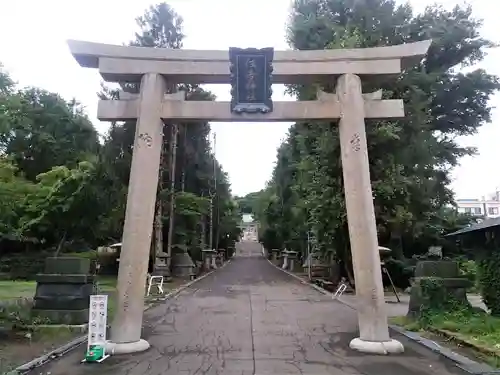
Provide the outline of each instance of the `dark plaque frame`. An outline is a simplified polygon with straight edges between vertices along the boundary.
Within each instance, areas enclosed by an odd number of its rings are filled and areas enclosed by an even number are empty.
[[[253,48],[244,49],[232,47],[229,49],[230,69],[231,96],[230,111],[238,114],[249,113],[269,113],[273,111],[272,92],[272,80],[274,49],[270,48],[257,49]]]

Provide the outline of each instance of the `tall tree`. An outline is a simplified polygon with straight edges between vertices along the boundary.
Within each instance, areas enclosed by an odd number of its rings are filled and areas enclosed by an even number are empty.
[[[68,165],[75,166],[81,161],[86,160],[97,152],[99,147],[97,132],[83,111],[82,107],[74,100],[68,102],[62,99],[59,95],[35,88],[20,90],[13,95],[9,95],[9,108],[3,112],[5,117],[1,122],[3,127],[0,137],[0,149],[7,155],[11,157],[29,180],[35,181],[37,175],[59,165]]]
[[[175,127],[169,123],[165,124],[163,151],[164,161],[161,166],[155,227],[158,237],[161,228],[161,236],[166,245],[171,243],[173,249],[187,249],[196,258],[201,257],[200,235],[206,240],[208,233],[199,233],[200,225],[193,226],[193,220],[206,221],[208,212],[206,204],[209,191],[213,191],[213,158],[208,137],[211,128],[208,123],[175,123],[177,130],[175,138],[171,130]],[[136,19],[139,30],[129,45],[159,48],[181,48],[184,35],[182,31],[182,19],[171,6],[165,3],[160,3],[147,9],[144,14]],[[135,126],[134,122],[112,124],[102,150],[109,163],[115,164],[122,184],[126,186],[128,182]],[[215,96],[196,85],[179,85],[168,87],[168,92],[183,90],[186,94],[186,100],[214,100]],[[222,212],[232,218],[233,212],[225,209],[230,199],[229,183],[217,186],[218,203],[222,208]],[[233,233],[239,220],[222,217],[221,222],[226,223],[225,227],[215,227],[213,233],[221,238],[228,238],[227,231]],[[119,99],[119,93],[104,86],[100,94],[101,99]],[[129,92],[138,92],[139,88],[137,84],[122,84],[122,89]],[[217,174],[224,175],[221,166],[216,162]],[[172,223],[172,233],[168,230]],[[154,242],[159,246],[160,241]]]
[[[480,69],[473,69],[473,65],[481,60],[492,43],[479,35],[481,20],[474,19],[471,6],[457,6],[450,10],[437,6],[428,7],[422,14],[415,15],[409,4],[398,5],[392,0],[297,0],[293,3],[288,31],[288,40],[292,48],[301,50],[370,47],[385,46],[431,39],[433,43],[426,58],[420,63],[408,68],[395,80],[366,79],[363,83],[365,93],[383,88],[385,98],[404,98],[406,113],[406,119],[394,121],[367,121],[367,133],[372,184],[380,244],[388,245],[400,255],[425,251],[432,228],[439,228],[442,220],[441,209],[453,202],[453,194],[449,187],[451,169],[456,166],[461,157],[475,153],[473,148],[462,147],[456,143],[456,136],[475,134],[482,124],[491,120],[488,99],[500,86],[497,78]],[[313,233],[323,254],[333,252],[337,259],[349,263],[350,255],[343,190],[339,141],[336,123],[304,122],[293,125],[286,140],[279,149],[277,164],[267,191],[268,202],[259,216],[266,230],[261,237],[299,250],[303,249],[307,231]],[[314,99],[318,86],[298,86],[288,88],[299,100]],[[334,81],[320,88],[331,93],[334,88]],[[459,71],[463,67],[469,67],[468,72]]]

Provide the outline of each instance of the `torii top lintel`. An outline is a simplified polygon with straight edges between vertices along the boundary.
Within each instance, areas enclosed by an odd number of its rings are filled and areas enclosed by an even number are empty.
[[[154,72],[163,75],[172,83],[230,83],[229,55],[228,51],[167,49],[103,44],[83,41],[69,40],[68,44],[72,54],[82,67],[97,68],[105,80],[113,82],[138,82],[143,74]],[[273,63],[273,83],[299,83],[324,80],[330,77],[349,73],[360,75],[398,75],[404,67],[419,61],[428,51],[431,41],[427,40],[418,42],[385,47],[327,50],[301,50],[275,51]]]

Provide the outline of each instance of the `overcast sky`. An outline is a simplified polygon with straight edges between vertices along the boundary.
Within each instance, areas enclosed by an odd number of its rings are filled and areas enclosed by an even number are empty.
[[[0,60],[20,86],[36,86],[59,93],[68,100],[74,97],[84,104],[98,131],[104,134],[109,124],[100,122],[95,118],[97,103],[96,93],[99,89],[100,77],[96,71],[79,67],[70,54],[66,44],[67,38],[114,44],[121,44],[133,38],[136,28],[134,19],[150,5],[157,2],[145,0],[124,1],[120,0],[2,0],[0,16]],[[169,2],[184,17],[185,49],[226,49],[231,46],[242,47],[264,47],[271,46],[277,49],[286,49],[285,36],[285,25],[288,13],[289,0],[173,0]],[[277,148],[284,137],[290,124],[284,123],[212,123],[212,129],[217,135],[216,155],[230,176],[233,193],[240,195],[263,188],[273,169]],[[492,124],[484,125],[478,135],[460,139],[462,145],[476,146],[479,150],[479,156],[463,159],[460,167],[455,170],[453,187],[459,198],[478,198],[493,191],[500,186],[500,171],[498,164],[500,157],[500,111],[495,109]],[[500,7],[492,0],[471,0],[476,16],[485,20],[483,32],[485,37],[498,41],[498,11]],[[500,50],[492,51],[481,66],[491,73],[500,75]],[[217,95],[219,100],[229,100],[229,87],[224,85],[208,87]],[[410,0],[419,11],[434,1],[424,0]],[[283,88],[274,88],[274,100],[284,100]],[[498,94],[490,103],[500,108],[500,96]],[[456,1],[443,0],[437,2],[448,6],[454,5]]]

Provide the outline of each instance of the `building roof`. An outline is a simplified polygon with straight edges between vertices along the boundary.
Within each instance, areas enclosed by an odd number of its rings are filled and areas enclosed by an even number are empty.
[[[500,226],[500,217],[496,218],[493,218],[487,219],[479,223],[473,224],[468,227],[462,229],[452,233],[446,235],[446,237],[451,236],[455,236],[464,234],[477,231],[483,230],[495,227]]]

